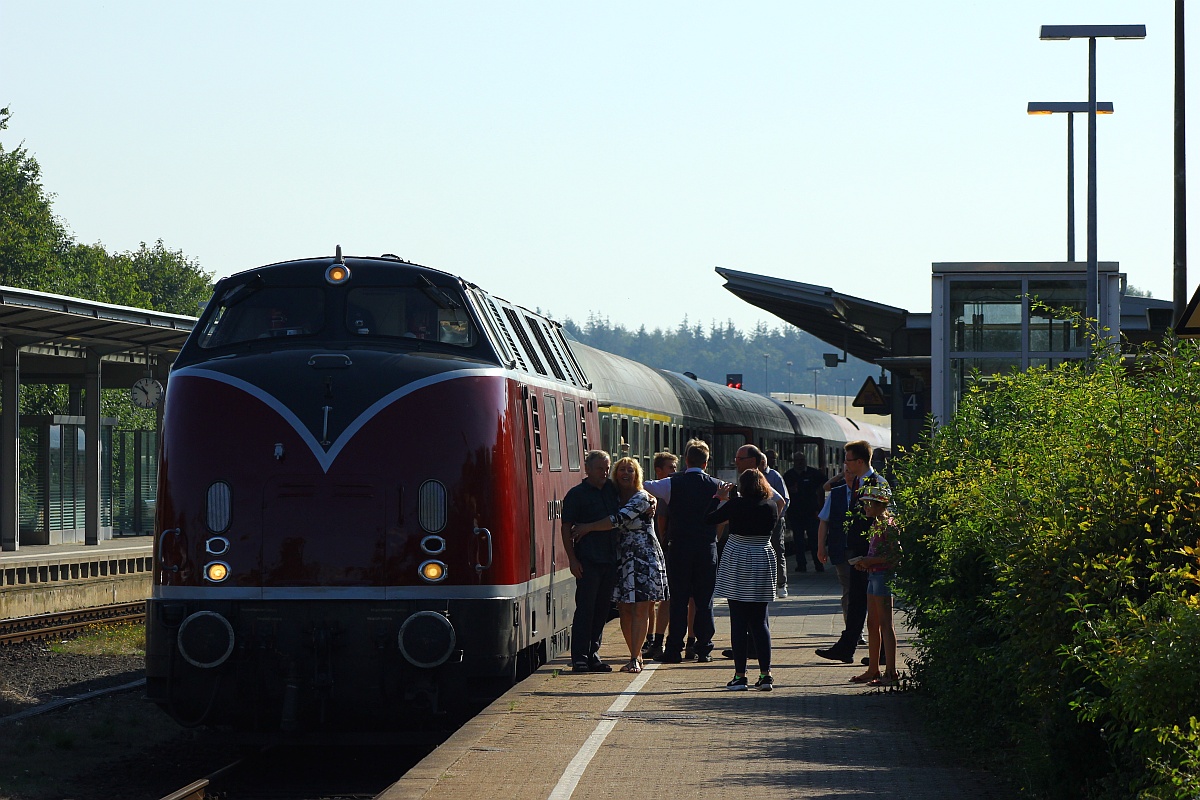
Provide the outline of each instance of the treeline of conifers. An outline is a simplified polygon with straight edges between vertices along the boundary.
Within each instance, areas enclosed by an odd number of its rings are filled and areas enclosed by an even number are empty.
[[[685,318],[672,328],[647,330],[644,325],[633,330],[593,312],[582,325],[568,317],[562,323],[571,336],[587,345],[654,367],[680,372],[690,372],[703,379],[724,384],[727,374],[742,374],[744,390],[759,393],[791,394],[794,402],[811,405],[814,390],[821,395],[855,395],[867,376],[879,377],[879,368],[852,357],[834,369],[824,367],[823,354],[840,350],[793,326],[784,324],[773,327],[761,321],[749,332],[740,331],[732,322],[703,324]]]

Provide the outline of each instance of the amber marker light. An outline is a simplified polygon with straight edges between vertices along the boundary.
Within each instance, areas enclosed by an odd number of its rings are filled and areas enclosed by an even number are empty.
[[[214,582],[222,582],[228,577],[229,569],[225,563],[219,562],[212,562],[205,566],[205,576],[207,580]]]
[[[422,578],[431,583],[441,582],[446,576],[446,565],[439,561],[431,560],[423,563],[419,569]]]
[[[348,280],[350,276],[350,271],[344,264],[334,264],[328,268],[325,275],[327,282],[337,285]]]

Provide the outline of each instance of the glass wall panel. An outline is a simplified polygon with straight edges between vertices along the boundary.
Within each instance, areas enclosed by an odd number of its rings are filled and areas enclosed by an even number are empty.
[[[969,281],[954,281],[950,288],[951,350],[959,352],[1020,352],[1022,348],[1021,336],[1022,314],[1021,281],[1009,281],[994,283],[980,283]]]
[[[1085,307],[1086,284],[1082,281],[1041,281],[1029,280],[1029,292],[1031,303],[1029,335],[1030,339],[1029,350],[1036,352],[1083,352],[1085,348],[1082,328],[1074,328],[1068,318],[1072,314],[1082,315]],[[1050,310],[1036,308],[1036,300],[1049,306]]]
[[[950,360],[950,374],[952,397],[952,408],[957,408],[962,397],[972,385],[987,385],[991,376],[1022,368],[1019,356],[1012,358],[954,358]],[[978,375],[974,376],[977,369]]]

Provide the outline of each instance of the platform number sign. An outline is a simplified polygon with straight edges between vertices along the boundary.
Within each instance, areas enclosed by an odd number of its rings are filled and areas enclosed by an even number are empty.
[[[920,419],[924,417],[925,413],[924,403],[919,392],[908,392],[903,395],[903,416],[907,419]]]

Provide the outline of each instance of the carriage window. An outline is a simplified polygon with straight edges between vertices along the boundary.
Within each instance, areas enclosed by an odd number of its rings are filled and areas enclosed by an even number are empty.
[[[467,347],[474,344],[476,333],[469,317],[461,294],[454,288],[436,287],[364,287],[351,290],[347,295],[345,324],[348,331],[355,335],[416,339]]]
[[[575,412],[576,405],[573,400],[564,398],[563,403],[563,415],[565,426],[568,469],[577,472],[580,468],[579,420]]]
[[[305,287],[266,287],[252,281],[226,291],[218,301],[216,311],[209,319],[199,339],[200,346],[206,348],[218,347],[261,339],[312,335],[324,327],[325,297],[322,289]]]
[[[545,395],[546,437],[546,441],[549,460],[549,470],[554,471],[561,471],[562,465],[560,435],[557,400],[552,395]]]

